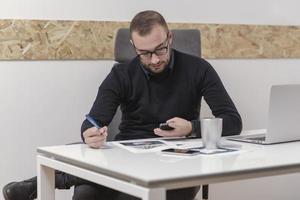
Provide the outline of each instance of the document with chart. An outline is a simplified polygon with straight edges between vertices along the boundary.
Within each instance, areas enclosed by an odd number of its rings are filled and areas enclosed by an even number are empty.
[[[136,140],[120,141],[116,141],[112,143],[117,146],[125,149],[135,153],[160,152],[158,151],[160,151],[164,149],[171,148],[194,148],[201,147],[203,143],[198,140],[182,138],[156,138],[154,139]]]

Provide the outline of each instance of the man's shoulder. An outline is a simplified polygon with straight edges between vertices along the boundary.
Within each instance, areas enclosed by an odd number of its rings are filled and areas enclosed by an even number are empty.
[[[199,69],[206,70],[206,69],[211,67],[211,65],[204,59],[199,56],[197,56],[185,53],[174,49],[175,62],[176,64],[180,64],[185,66],[186,69],[187,65],[189,68],[193,68],[199,70]]]
[[[138,59],[134,59],[129,62],[125,63],[118,63],[114,64],[114,65],[112,69],[110,74],[115,77],[119,77],[119,79],[127,81],[133,80],[131,79],[136,76],[140,76],[142,73],[142,72],[139,61]]]
[[[115,63],[113,66],[113,70],[120,72],[127,72],[131,70],[134,70],[138,68],[139,63],[137,59],[134,59],[129,62],[123,63]]]

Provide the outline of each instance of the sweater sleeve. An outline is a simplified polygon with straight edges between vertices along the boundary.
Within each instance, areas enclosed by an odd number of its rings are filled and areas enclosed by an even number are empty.
[[[101,126],[107,126],[112,120],[113,116],[114,116],[122,98],[123,94],[123,90],[121,82],[121,78],[117,68],[115,67],[123,67],[121,66],[115,66],[99,87],[97,96],[89,113],[89,115],[95,119]],[[89,121],[85,120],[84,120],[81,127],[81,137],[84,142],[83,133],[83,132],[89,128],[93,127],[93,126]]]
[[[212,111],[212,114],[216,117],[223,118],[223,127],[222,136],[235,135],[240,134],[242,127],[242,120],[234,104],[223,85],[217,73],[209,63],[203,60],[205,66],[206,66],[205,70],[204,75],[201,82],[201,92],[205,100],[209,106]]]

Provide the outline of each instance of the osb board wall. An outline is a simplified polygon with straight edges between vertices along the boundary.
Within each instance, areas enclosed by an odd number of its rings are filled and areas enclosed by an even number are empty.
[[[90,21],[66,21],[44,20],[0,20],[0,60],[24,60],[83,59],[113,59],[113,44],[115,33],[118,28],[130,26],[128,22]],[[169,28],[196,28],[201,31],[202,51],[202,57],[218,59],[221,58],[229,59],[238,58],[300,58],[300,27],[292,26],[244,25],[214,24],[171,23]]]

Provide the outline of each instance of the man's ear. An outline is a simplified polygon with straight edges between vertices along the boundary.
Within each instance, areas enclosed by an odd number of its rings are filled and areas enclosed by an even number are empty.
[[[169,32],[169,36],[168,34],[169,40],[169,45],[172,46],[173,42],[173,34],[170,30]]]
[[[133,39],[130,39],[130,43],[134,46],[134,44],[132,40]]]

